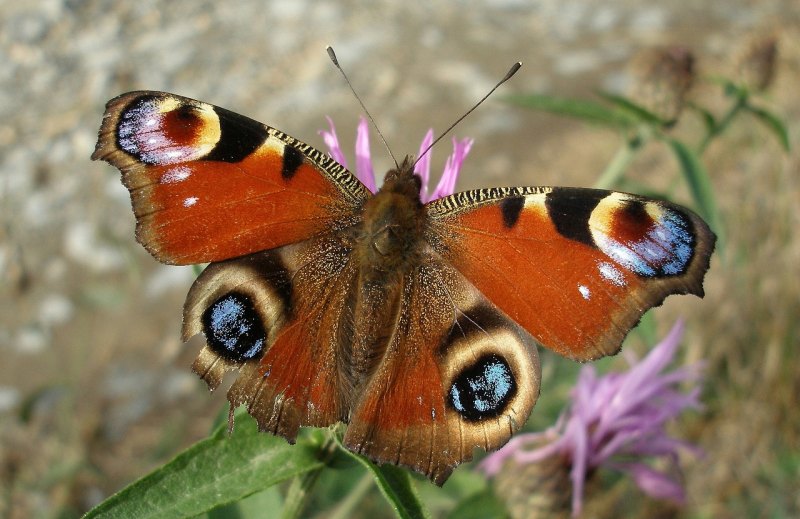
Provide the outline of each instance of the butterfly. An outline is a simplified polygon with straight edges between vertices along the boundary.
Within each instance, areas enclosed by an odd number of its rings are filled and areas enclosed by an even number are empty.
[[[245,405],[261,429],[294,441],[300,427],[348,423],[342,444],[374,461],[410,467],[441,486],[459,463],[472,459],[474,447],[497,450],[526,422],[538,397],[541,375],[537,344],[580,362],[614,354],[643,313],[672,294],[703,294],[703,284],[716,236],[696,213],[672,203],[619,192],[565,187],[501,187],[460,192],[423,204],[411,157],[386,174],[382,188],[374,195],[355,176],[324,153],[272,127],[210,104],[163,92],[137,91],[109,100],[93,157],[118,167],[131,196],[138,241],[160,262],[178,265],[210,263],[190,288],[183,312],[183,340],[202,334],[207,341],[191,367],[214,390],[228,371],[239,372],[227,395],[232,408]]]

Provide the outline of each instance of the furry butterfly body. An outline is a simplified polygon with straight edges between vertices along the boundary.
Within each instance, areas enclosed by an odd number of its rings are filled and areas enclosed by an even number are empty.
[[[630,194],[586,189],[531,187],[481,189],[459,193],[422,204],[419,181],[409,157],[387,175],[379,192],[373,195],[354,175],[319,151],[275,129],[212,105],[161,92],[130,92],[109,102],[94,156],[121,169],[137,220],[137,238],[157,260],[172,264],[211,263],[192,285],[184,309],[183,339],[202,333],[207,341],[192,368],[214,390],[229,369],[239,372],[227,395],[232,406],[246,405],[261,428],[294,441],[300,426],[324,427],[339,421],[349,423],[343,444],[375,461],[406,465],[442,485],[457,464],[472,458],[474,447],[495,450],[526,422],[538,396],[540,375],[537,343],[580,362],[615,353],[643,313],[671,294],[701,294],[715,238],[702,219],[683,207]]]

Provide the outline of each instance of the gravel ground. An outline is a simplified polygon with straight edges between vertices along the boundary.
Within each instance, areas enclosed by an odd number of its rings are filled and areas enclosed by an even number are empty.
[[[360,110],[323,50],[330,43],[397,155],[415,149],[426,128],[443,129],[495,83],[516,59],[526,64],[503,91],[588,95],[594,88],[625,89],[625,62],[643,46],[681,43],[702,54],[710,68],[723,68],[732,48],[747,34],[787,26],[796,39],[786,49],[798,61],[798,0],[622,1],[561,0],[416,3],[406,2],[322,2],[277,0],[262,2],[60,0],[0,1],[0,359],[0,431],[5,437],[5,472],[13,464],[23,481],[51,469],[55,457],[74,474],[86,458],[107,475],[106,482],[81,484],[58,492],[47,490],[19,502],[18,514],[48,514],[67,504],[81,511],[151,465],[152,458],[136,459],[154,448],[164,428],[175,427],[183,443],[203,435],[217,409],[185,366],[193,355],[179,344],[180,307],[193,275],[191,269],[159,266],[135,243],[128,195],[111,166],[89,161],[106,100],[132,89],[164,90],[211,102],[263,121],[320,147],[325,114],[332,116],[347,147]],[[578,168],[563,157],[581,150],[578,140],[560,141],[577,130],[575,124],[508,107],[494,99],[471,116],[455,132],[477,138],[461,187],[507,184],[590,184],[599,171]],[[613,151],[601,138],[592,144]],[[158,445],[167,453],[177,445]],[[435,155],[442,163],[445,145]],[[91,441],[108,449],[98,453]],[[17,459],[8,454],[17,445]]]

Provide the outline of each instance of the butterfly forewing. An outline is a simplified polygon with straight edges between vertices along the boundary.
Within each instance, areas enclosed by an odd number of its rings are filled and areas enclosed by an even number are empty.
[[[649,308],[659,305],[667,295],[690,293],[702,296],[702,279],[707,269],[715,238],[705,223],[690,210],[670,203],[622,193],[590,189],[533,187],[478,190],[456,194],[430,203],[426,208],[430,221],[428,240],[440,254],[459,270],[473,285],[548,348],[575,360],[590,360],[617,352],[626,334]]]
[[[143,91],[123,94],[108,103],[94,158],[108,161],[122,171],[124,184],[129,188],[137,224],[137,239],[161,262],[176,264],[191,264],[223,260],[304,240],[324,230],[353,225],[357,220],[357,210],[371,194],[357,178],[323,153],[275,129],[224,109],[173,94]]]

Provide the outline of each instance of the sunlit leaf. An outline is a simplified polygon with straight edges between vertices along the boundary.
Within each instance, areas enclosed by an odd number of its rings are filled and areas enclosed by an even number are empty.
[[[665,120],[644,107],[625,97],[610,93],[600,91],[597,94],[633,117],[643,122],[657,126],[662,126],[666,125],[670,122]]]
[[[287,479],[323,467],[323,462],[318,459],[318,445],[300,441],[292,447],[282,438],[258,432],[255,421],[246,414],[237,414],[236,429],[229,437],[226,424],[218,428],[213,435],[189,448],[164,465],[110,497],[89,512],[84,518],[164,518],[192,517],[223,505],[235,502]]]
[[[343,448],[349,454],[359,461],[372,474],[379,489],[392,507],[399,518],[406,519],[424,519],[430,517],[419,498],[407,470],[391,465],[378,465],[360,455]]]
[[[262,517],[265,511],[274,511],[281,510],[283,501],[281,494],[277,486],[271,487],[247,497],[240,501],[227,505],[212,510],[206,515],[207,519],[244,519],[249,518]]]
[[[555,114],[579,119],[591,123],[620,128],[631,127],[637,121],[634,117],[619,110],[614,109],[593,101],[581,99],[573,99],[537,94],[506,96],[504,100],[523,107],[545,111]]]

